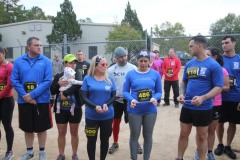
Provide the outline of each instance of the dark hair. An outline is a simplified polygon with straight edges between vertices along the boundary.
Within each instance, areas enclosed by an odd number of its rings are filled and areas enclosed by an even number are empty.
[[[223,57],[222,57],[219,49],[213,46],[208,47],[206,50],[209,50],[211,52],[212,56],[217,56],[216,60],[222,67],[224,64]]]
[[[171,48],[168,50],[173,50],[176,54],[176,49],[175,48]]]
[[[160,53],[158,50],[154,50],[153,53]]]
[[[29,37],[27,41],[27,46],[31,45],[33,40],[35,40],[39,41],[39,38],[35,37]]]
[[[7,57],[7,49],[2,47],[0,47],[0,52],[4,54],[5,54],[5,60]]]
[[[195,43],[202,44],[204,48],[206,48],[207,42],[206,38],[205,37],[201,35],[197,35],[197,36],[192,37],[189,41],[193,40]]]
[[[225,39],[230,38],[232,42],[236,42],[236,41],[235,37],[234,37],[230,35],[227,35],[223,37],[222,40],[227,40]]]

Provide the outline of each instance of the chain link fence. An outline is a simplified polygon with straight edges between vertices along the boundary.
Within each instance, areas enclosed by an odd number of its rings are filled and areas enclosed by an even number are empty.
[[[175,48],[177,52],[177,56],[181,59],[182,63],[182,65],[185,65],[187,61],[188,61],[193,58],[189,55],[189,49],[188,44],[191,37],[189,36],[183,36],[181,37],[167,37],[155,38],[151,38],[152,46],[153,50],[155,46],[155,50],[157,48],[160,52],[160,56],[162,57],[166,57],[168,54],[168,50],[171,48]],[[206,37],[208,41],[208,45],[206,46],[214,46],[216,47],[223,52],[222,50],[221,41],[222,37],[226,36],[224,35],[211,35],[207,36],[204,37]],[[235,37],[237,41],[237,43],[235,50],[238,55],[240,52],[240,46],[238,43],[239,41],[240,43],[240,34],[228,34]]]

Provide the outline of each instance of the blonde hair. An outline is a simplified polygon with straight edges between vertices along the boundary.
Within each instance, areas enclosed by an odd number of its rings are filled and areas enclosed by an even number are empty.
[[[88,72],[88,75],[93,77],[94,76],[96,67],[101,60],[102,59],[104,58],[105,59],[104,57],[100,55],[97,55],[92,58]],[[104,74],[104,81],[108,82],[107,83],[112,85],[112,83],[108,76],[107,70]]]

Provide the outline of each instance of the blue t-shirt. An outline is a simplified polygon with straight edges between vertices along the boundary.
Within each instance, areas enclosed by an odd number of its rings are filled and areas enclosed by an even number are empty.
[[[90,92],[89,93],[88,98],[95,104],[101,106],[107,102],[111,97],[111,93],[114,91],[116,91],[116,87],[114,82],[112,78],[111,77],[109,78],[112,84],[107,83],[109,82],[103,81],[98,81],[92,76],[86,76],[83,81],[82,87],[81,90]],[[110,119],[114,117],[114,110],[112,105],[108,106],[108,111],[104,113],[97,113],[96,110],[95,110],[90,107],[86,106],[85,111],[85,116],[87,119],[96,120],[105,120]]]
[[[137,72],[139,71],[133,70],[129,71],[126,76],[126,80],[124,83],[123,89],[123,93],[124,97],[128,100],[128,112],[131,114],[148,114],[155,113],[157,112],[157,108],[148,100],[144,101],[145,100],[143,99],[148,97],[144,95],[150,95],[152,96],[148,98],[154,98],[157,100],[159,100],[162,94],[161,81],[160,74],[156,71],[151,69],[147,72],[143,73]],[[131,101],[134,99],[140,102],[139,104],[138,102],[135,108],[130,108]],[[142,99],[143,101],[140,100]]]
[[[188,62],[185,67],[183,75],[183,81],[187,84],[186,88],[185,99],[186,100],[183,106],[183,107],[194,110],[208,110],[212,108],[213,99],[209,99],[204,101],[203,102],[199,107],[193,105],[190,100],[195,96],[201,96],[206,94],[211,91],[214,87],[222,87],[223,85],[223,74],[221,66],[213,59],[209,57],[202,61],[198,61],[196,58]]]
[[[224,55],[222,56],[224,61],[224,65],[223,67],[227,70],[229,74],[229,78],[231,82],[230,83],[230,88],[229,92],[223,92],[222,95],[222,99],[223,101],[240,102],[240,56],[236,54],[236,55],[232,57],[228,57]]]

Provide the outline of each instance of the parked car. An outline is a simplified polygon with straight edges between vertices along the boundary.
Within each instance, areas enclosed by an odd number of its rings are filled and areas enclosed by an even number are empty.
[[[191,55],[186,52],[182,51],[177,51],[176,54],[176,56],[180,59],[183,66],[190,60],[193,58]]]

